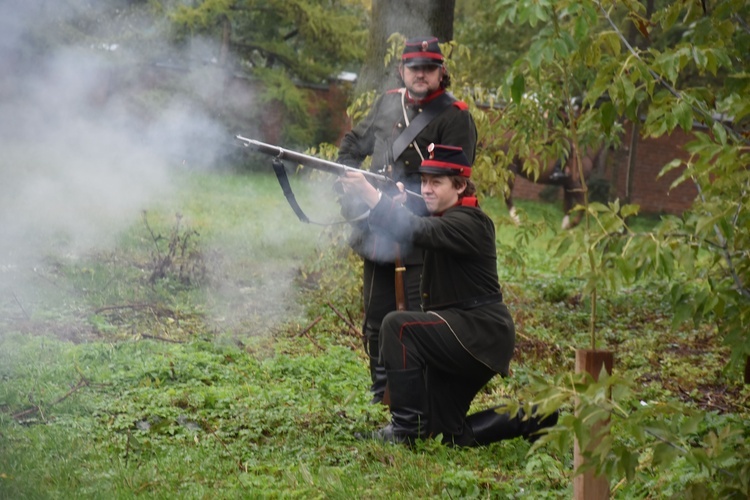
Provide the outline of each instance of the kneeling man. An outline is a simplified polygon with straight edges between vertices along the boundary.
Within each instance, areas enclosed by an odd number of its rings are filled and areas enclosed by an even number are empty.
[[[390,397],[391,424],[373,433],[373,438],[391,442],[408,443],[442,433],[444,442],[460,446],[475,446],[520,436],[532,439],[541,428],[556,424],[557,413],[544,419],[535,417],[525,419],[521,413],[515,417],[491,409],[467,416],[471,400],[496,373],[507,377],[515,343],[515,332],[513,320],[503,300],[498,278],[494,223],[478,206],[475,186],[471,180],[471,166],[461,148],[432,144],[420,167],[422,196],[431,216],[418,217],[402,206],[403,193],[393,198],[377,190],[359,172],[350,172],[340,180],[346,191],[357,195],[371,208],[367,223],[389,234],[394,240],[423,249],[424,257],[420,288],[422,311],[393,311],[385,317],[381,328],[380,351],[386,371]]]

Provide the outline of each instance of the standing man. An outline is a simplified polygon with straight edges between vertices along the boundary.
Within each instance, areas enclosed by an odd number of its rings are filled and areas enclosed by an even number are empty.
[[[409,39],[405,45],[398,71],[404,87],[389,91],[378,97],[366,118],[344,136],[340,146],[338,162],[358,168],[367,156],[372,156],[371,170],[388,175],[405,185],[406,189],[418,192],[420,184],[419,166],[427,154],[426,148],[431,142],[461,147],[473,162],[477,138],[476,127],[465,103],[457,100],[446,90],[451,82],[437,38],[429,36]],[[388,312],[400,309],[413,310],[419,307],[419,277],[422,265],[421,250],[398,244],[381,231],[373,231],[364,220],[353,223],[350,245],[364,260],[363,283],[365,348],[370,358],[371,390],[374,402],[382,402],[386,384],[385,370],[379,360],[379,333],[382,320]],[[357,200],[345,197],[342,201],[342,212],[351,220],[365,210]],[[427,215],[423,200],[413,197],[408,200],[407,206],[415,215]]]
[[[416,216],[400,204],[403,194],[393,198],[376,190],[359,172],[349,172],[341,181],[345,191],[357,195],[370,209],[367,221],[370,226],[386,233],[395,240],[425,250],[421,281],[422,311],[394,311],[387,314],[382,323],[380,345],[390,391],[391,424],[373,434],[374,439],[405,444],[442,433],[444,442],[460,446],[476,446],[519,436],[533,439],[539,430],[557,423],[557,413],[545,418],[534,416],[525,420],[522,413],[515,417],[490,409],[466,417],[473,398],[496,373],[507,377],[515,343],[514,322],[503,300],[498,278],[494,222],[478,207],[471,175],[471,164],[458,146],[430,145],[429,154],[421,164],[421,192],[431,217]]]

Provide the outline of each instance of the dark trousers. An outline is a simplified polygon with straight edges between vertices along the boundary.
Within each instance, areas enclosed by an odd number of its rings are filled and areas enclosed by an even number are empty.
[[[397,310],[397,305],[395,287],[395,264],[380,264],[365,258],[363,268],[364,327],[366,345],[378,345],[381,325],[384,318],[388,313]],[[419,289],[422,264],[406,266],[403,277],[407,310],[420,310],[420,300]],[[369,352],[370,356],[378,360],[378,353]]]
[[[432,434],[462,435],[465,431],[465,418],[474,397],[496,373],[477,360],[463,348],[449,326],[437,314],[420,312],[403,311],[390,313],[384,318],[381,329],[380,349],[382,358],[387,372],[391,370],[405,370],[417,368],[423,370],[429,408],[429,421]]]

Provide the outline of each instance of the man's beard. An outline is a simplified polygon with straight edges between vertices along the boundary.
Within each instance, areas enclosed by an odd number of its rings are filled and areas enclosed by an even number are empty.
[[[426,90],[421,92],[414,89],[414,84],[412,84],[411,88],[408,89],[410,97],[416,100],[420,100],[423,99],[433,92],[434,90],[427,85]],[[413,82],[416,83],[418,82]]]

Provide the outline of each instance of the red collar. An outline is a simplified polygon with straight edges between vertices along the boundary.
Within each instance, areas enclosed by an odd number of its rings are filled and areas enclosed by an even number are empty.
[[[446,211],[451,208],[460,206],[479,207],[478,201],[476,197],[468,197],[468,196],[459,199],[456,204],[451,207],[449,207]],[[445,212],[444,210],[443,212],[432,214],[435,216],[442,216]]]
[[[466,197],[461,198],[458,202],[456,206],[462,206],[477,207],[479,206],[478,201],[476,197],[470,197],[466,196]]]

